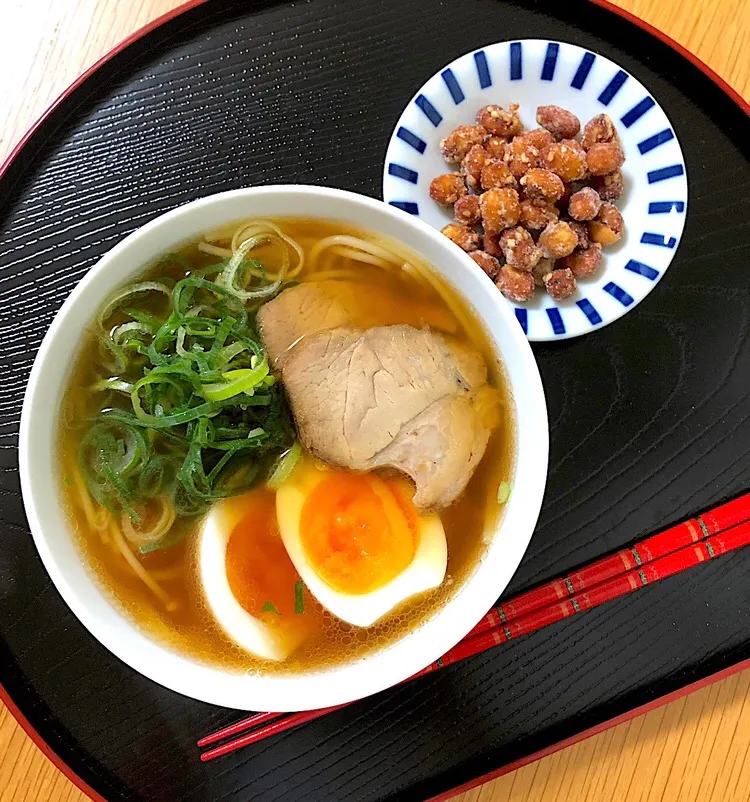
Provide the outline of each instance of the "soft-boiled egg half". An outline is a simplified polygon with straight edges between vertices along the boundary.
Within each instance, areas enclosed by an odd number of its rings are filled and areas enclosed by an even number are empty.
[[[312,631],[309,617],[295,613],[302,589],[298,574],[288,556],[278,531],[274,493],[262,488],[215,504],[205,520],[200,536],[198,557],[200,578],[207,603],[219,626],[232,641],[257,657],[278,661],[284,660]]]
[[[286,551],[298,573],[313,596],[335,616],[353,625],[365,627],[373,624],[406,599],[440,585],[445,577],[447,562],[446,538],[440,518],[434,514],[419,514],[412,502],[413,488],[405,479],[384,479],[373,473],[359,473],[327,468],[309,457],[303,457],[276,495],[278,525]]]

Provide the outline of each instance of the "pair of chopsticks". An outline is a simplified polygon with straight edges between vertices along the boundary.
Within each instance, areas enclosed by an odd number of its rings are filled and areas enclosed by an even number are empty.
[[[645,539],[634,546],[598,560],[572,573],[551,581],[502,603],[488,612],[463,640],[435,662],[411,677],[406,682],[572,616],[686,570],[696,565],[750,544],[750,492],[732,501]],[[197,743],[200,748],[231,739],[202,753],[201,760],[208,761],[313,720],[347,706],[343,704],[322,709],[290,714],[274,712],[258,713],[201,738]]]

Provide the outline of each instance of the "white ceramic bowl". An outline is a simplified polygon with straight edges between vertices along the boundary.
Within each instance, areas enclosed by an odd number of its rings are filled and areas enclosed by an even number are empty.
[[[626,158],[623,168],[625,194],[616,202],[625,220],[625,235],[620,242],[603,250],[603,265],[592,278],[580,280],[577,293],[560,302],[540,291],[528,304],[513,304],[517,318],[530,341],[558,340],[582,335],[615,321],[642,301],[659,281],[670,264],[680,241],[687,213],[688,189],[684,158],[672,126],[665,113],[643,84],[609,59],[570,43],[528,39],[491,44],[458,58],[428,79],[407,105],[395,126],[386,154],[383,179],[383,199],[440,229],[452,219],[452,209],[441,208],[428,197],[429,182],[437,175],[454,170],[457,165],[447,165],[440,154],[439,141],[460,124],[473,123],[476,111],[489,103],[520,103],[519,116],[527,129],[536,128],[536,107],[553,103],[574,112],[584,124],[599,113],[609,113],[617,128]]]
[[[103,645],[135,670],[170,689],[202,701],[240,709],[289,711],[318,708],[355,700],[394,685],[435,660],[466,635],[506,587],[527,548],[540,509],[547,471],[548,437],[544,395],[536,363],[511,310],[475,263],[431,227],[375,200],[339,190],[308,186],[269,186],[222,193],[192,202],[155,219],[123,240],[96,264],[65,301],[44,339],[33,366],[23,406],[20,437],[20,472],[24,503],[36,546],[53,582],[75,615]],[[210,229],[241,219],[259,217],[304,216],[340,220],[400,241],[423,256],[467,298],[487,328],[506,369],[516,409],[516,459],[510,500],[501,526],[480,565],[456,596],[424,625],[385,650],[344,666],[307,675],[254,677],[221,670],[172,651],[140,630],[100,585],[82,559],[61,504],[56,453],[59,400],[85,326],[110,294],[158,257]]]

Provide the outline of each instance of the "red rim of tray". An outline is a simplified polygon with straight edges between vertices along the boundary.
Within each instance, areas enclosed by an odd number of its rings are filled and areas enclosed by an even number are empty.
[[[432,798],[431,802],[443,802],[458,793],[467,791],[593,736],[746,669],[750,669],[750,660],[746,660],[709,676],[541,750],[474,779],[445,793]],[[183,4],[151,21],[120,42],[87,69],[56,98],[26,132],[0,166],[0,180],[40,127],[67,98],[104,65],[131,45],[154,30],[184,13],[207,2],[207,0],[187,0]],[[611,12],[638,26],[670,47],[697,67],[740,107],[746,114],[750,115],[750,104],[708,65],[668,35],[631,13],[614,5],[608,0],[589,0],[594,4]],[[96,802],[108,802],[99,794],[64,762],[28,720],[0,683],[0,699],[26,734],[59,771],[80,790]]]

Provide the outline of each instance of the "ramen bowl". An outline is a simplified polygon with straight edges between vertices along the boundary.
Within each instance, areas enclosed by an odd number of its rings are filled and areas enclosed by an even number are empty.
[[[269,186],[227,192],[200,199],[158,217],[130,235],[101,258],[65,301],[45,336],[33,366],[23,406],[19,450],[21,483],[28,520],[39,554],[55,586],[78,619],[102,645],[139,673],[174,691],[205,702],[239,709],[288,711],[320,708],[356,700],[401,682],[441,656],[470,631],[506,587],[525,552],[535,526],[544,491],[548,448],[546,407],[539,373],[529,346],[511,310],[475,263],[430,226],[378,201],[340,190],[308,186]],[[386,648],[329,669],[291,674],[253,674],[212,665],[173,649],[143,630],[118,604],[84,561],[65,509],[58,455],[59,402],[90,318],[121,284],[164,255],[203,233],[240,220],[259,216],[316,218],[339,221],[402,244],[434,266],[434,271],[466,301],[484,328],[502,368],[514,407],[512,489],[499,522],[486,533],[488,544],[481,559],[457,592],[426,621]]]

